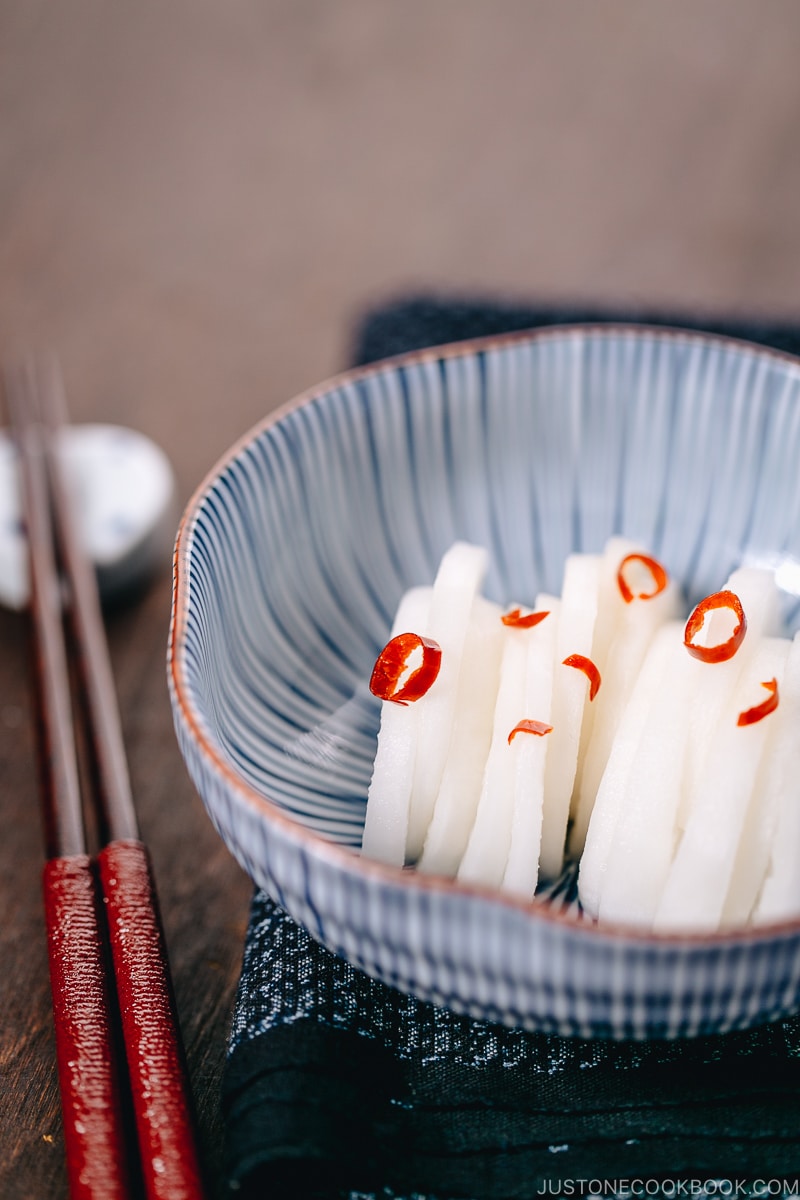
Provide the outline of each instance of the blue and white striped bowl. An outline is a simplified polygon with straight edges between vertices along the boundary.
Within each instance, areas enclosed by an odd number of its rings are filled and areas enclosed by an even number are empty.
[[[718,588],[736,563],[768,563],[779,567],[788,627],[800,626],[800,362],[744,344],[663,329],[574,327],[517,335],[417,353],[341,376],[271,415],[229,452],[192,499],[178,534],[169,677],[177,733],[190,773],[223,840],[254,880],[327,947],[388,984],[476,1017],[559,1034],[626,1038],[689,1036],[750,1026],[800,1009],[800,923],[718,936],[654,937],[623,929],[598,930],[558,895],[523,904],[496,893],[363,861],[358,852],[380,715],[366,684],[403,590],[432,580],[441,554],[457,537],[488,546],[492,558],[486,593],[501,603],[559,589],[566,553],[598,550],[615,531],[640,540],[684,583],[689,601]]]

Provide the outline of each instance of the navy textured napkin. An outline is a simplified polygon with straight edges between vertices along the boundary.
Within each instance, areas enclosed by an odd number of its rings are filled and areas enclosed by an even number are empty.
[[[679,1195],[677,1180],[718,1180],[731,1186],[790,1185],[800,1172],[800,1018],[729,1035],[675,1042],[613,1043],[527,1033],[464,1018],[379,984],[320,947],[262,892],[254,895],[223,1087],[228,1183],[241,1197],[426,1197],[430,1200],[508,1200],[559,1194],[582,1195],[633,1180],[646,1181],[647,1194]],[[539,325],[624,320],[702,328],[800,353],[800,329],[778,323],[708,322],[638,313],[523,307],[491,302],[423,297],[390,304],[369,314],[357,331],[352,359],[360,364],[416,347]]]

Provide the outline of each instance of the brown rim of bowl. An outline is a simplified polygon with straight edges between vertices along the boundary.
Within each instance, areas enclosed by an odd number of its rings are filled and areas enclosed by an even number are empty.
[[[542,327],[470,339],[410,351],[341,372],[285,402],[248,430],[217,460],[189,499],[178,527],[173,558],[173,590],[168,649],[168,669],[173,693],[184,722],[210,766],[230,784],[242,802],[280,828],[287,837],[313,854],[350,873],[358,863],[356,873],[396,887],[410,887],[486,900],[566,927],[593,940],[628,941],[669,946],[683,944],[696,949],[724,944],[767,940],[777,936],[800,935],[800,919],[708,933],[674,932],[657,933],[613,922],[602,926],[575,918],[545,899],[524,900],[496,889],[383,864],[360,856],[356,850],[331,842],[285,814],[280,805],[259,793],[242,780],[209,739],[190,702],[179,662],[184,641],[187,609],[188,541],[200,508],[219,477],[251,443],[293,411],[316,400],[332,390],[378,373],[387,367],[459,357],[520,342],[544,341],[579,334],[647,335],[662,340],[684,340],[741,349],[794,366],[800,373],[800,358],[741,339],[666,326],[595,322]]]

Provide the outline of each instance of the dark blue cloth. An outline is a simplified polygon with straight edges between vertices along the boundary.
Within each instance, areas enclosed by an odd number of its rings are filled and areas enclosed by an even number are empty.
[[[384,987],[321,948],[261,891],[254,896],[224,1087],[229,1177],[249,1196],[429,1195],[467,1198],[534,1197],[556,1181],[676,1178],[787,1179],[800,1169],[800,1020],[794,1019],[746,1032],[682,1042],[612,1043],[533,1034],[469,1020]]]

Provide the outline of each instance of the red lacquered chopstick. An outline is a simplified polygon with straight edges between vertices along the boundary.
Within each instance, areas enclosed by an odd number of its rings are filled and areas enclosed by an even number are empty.
[[[58,1062],[71,1195],[82,1198],[125,1198],[131,1195],[119,1077],[115,1062],[112,1002],[107,981],[96,880],[85,846],[67,664],[61,625],[61,590],[51,559],[49,498],[41,442],[27,418],[26,379],[8,379],[7,392],[17,437],[26,525],[29,533],[31,604],[35,648],[47,858],[43,883]]]
[[[31,566],[31,602],[37,655],[48,863],[43,873],[57,1046],[71,1193],[82,1200],[130,1195],[124,1148],[125,1126],[117,1073],[129,1085],[138,1147],[136,1170],[147,1200],[197,1200],[203,1193],[186,1072],[149,855],[139,836],[95,580],[78,536],[59,446],[66,419],[63,391],[55,362],[34,363],[6,375],[6,390],[18,444]],[[68,628],[76,656],[82,706],[100,811],[98,824],[105,842],[94,865],[86,854],[61,611],[61,589],[53,542],[66,581]],[[119,1017],[127,1069],[115,1069],[113,1009]],[[103,940],[106,929],[113,967],[114,988],[105,982]],[[98,898],[104,915],[98,921]]]

